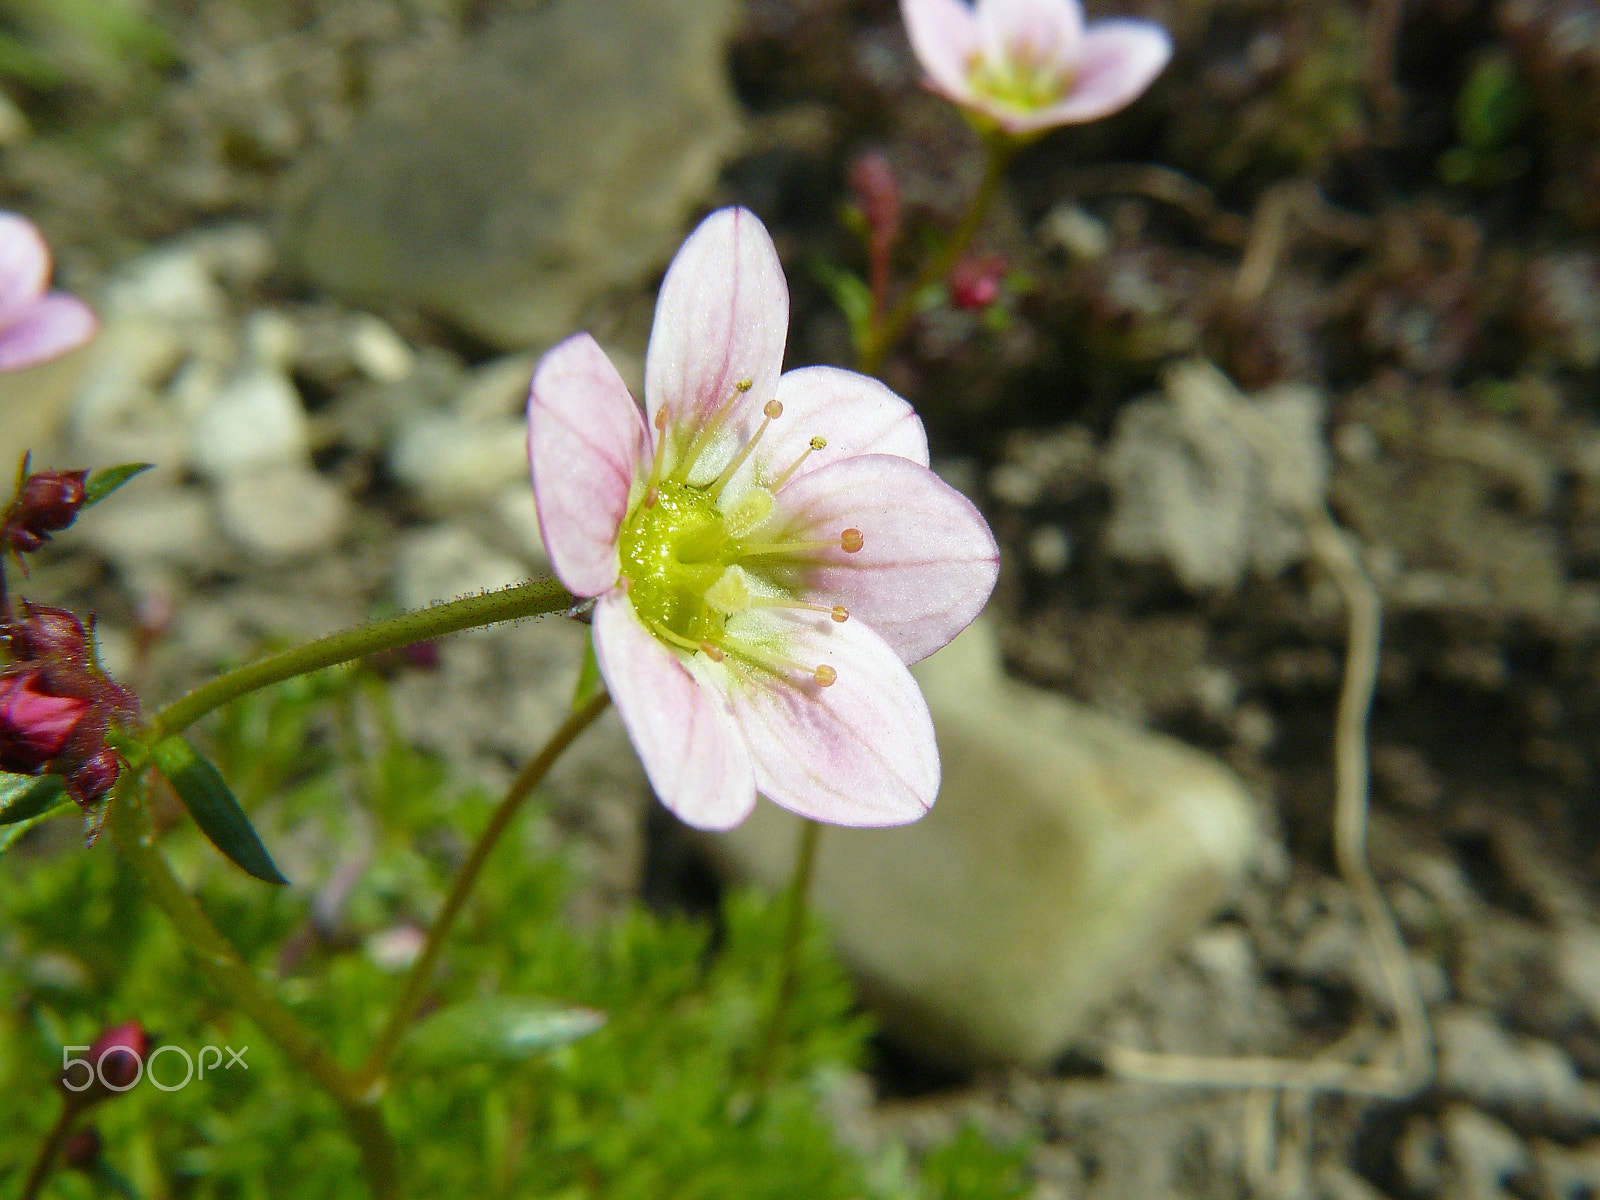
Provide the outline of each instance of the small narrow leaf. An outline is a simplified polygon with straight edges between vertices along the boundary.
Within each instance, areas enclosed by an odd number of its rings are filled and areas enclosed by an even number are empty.
[[[578,679],[572,699],[572,708],[575,712],[579,710],[599,693],[604,684],[599,668],[592,637],[587,644]]]
[[[58,776],[35,776],[0,774],[0,827],[31,819],[55,805],[63,797],[64,785]]]
[[[32,817],[9,824],[0,829],[0,854],[4,854],[29,831],[67,811],[77,811],[76,806],[70,801],[66,801]]]
[[[87,508],[104,499],[136,476],[152,468],[154,464],[148,463],[128,463],[94,472],[85,479],[83,507]]]
[[[858,345],[864,336],[872,317],[873,297],[868,283],[858,275],[823,261],[813,263],[813,274],[829,292],[834,301],[846,317]]]
[[[216,767],[181,736],[168,736],[149,749],[154,765],[168,781],[201,830],[224,855],[249,874],[267,883],[282,885],[288,882],[276,868],[251,823]]]
[[[428,1017],[413,1029],[406,1041],[406,1055],[413,1064],[440,1067],[478,1063],[506,1063],[526,1060],[535,1054],[559,1048],[592,1034],[606,1022],[605,1014],[591,1009],[569,1007],[546,1001],[496,995],[450,1006]]]

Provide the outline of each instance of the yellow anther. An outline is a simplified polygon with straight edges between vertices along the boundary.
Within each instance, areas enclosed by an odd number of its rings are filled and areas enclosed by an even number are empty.
[[[837,623],[845,623],[849,618],[849,612],[845,607],[836,605],[832,608],[831,613],[832,619]]]
[[[813,676],[818,686],[829,687],[837,681],[837,673],[835,669],[827,664],[816,666]]]
[[[847,553],[853,554],[859,552],[864,546],[864,534],[857,528],[848,528],[842,532],[840,539],[840,546]]]
[[[723,651],[716,645],[708,641],[702,641],[699,648],[701,653],[711,660],[719,663],[723,661],[725,656]]]

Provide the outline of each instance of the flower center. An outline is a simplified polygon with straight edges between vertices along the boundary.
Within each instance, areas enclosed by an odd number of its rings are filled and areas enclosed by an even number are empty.
[[[1039,53],[1030,44],[1018,43],[998,62],[981,53],[973,55],[968,65],[968,76],[973,88],[998,103],[1019,113],[1031,113],[1055,104],[1067,94],[1073,81],[1072,72],[1059,62]]]
[[[622,579],[638,617],[661,641],[720,663],[728,654],[781,676],[804,675],[823,687],[836,682],[836,671],[826,664],[812,668],[791,660],[780,646],[735,635],[728,628],[730,619],[752,609],[777,607],[825,612],[841,624],[849,615],[844,607],[801,599],[804,568],[832,548],[855,554],[865,545],[861,530],[850,528],[829,539],[784,538],[782,530],[766,530],[775,509],[774,492],[789,479],[809,454],[827,446],[824,438],[811,438],[809,449],[777,476],[745,488],[734,501],[725,499],[726,487],[771,423],[782,415],[782,405],[774,399],[765,404],[763,424],[715,479],[702,485],[688,482],[696,460],[712,441],[703,429],[690,442],[684,460],[665,472],[666,420],[657,413],[657,455],[643,493],[624,522],[618,541]],[[740,389],[713,421],[718,427],[747,386]]]

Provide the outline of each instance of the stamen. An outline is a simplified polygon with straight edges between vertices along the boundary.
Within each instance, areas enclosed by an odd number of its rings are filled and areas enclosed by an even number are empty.
[[[658,488],[665,457],[667,439],[666,437],[667,413],[665,408],[660,408],[652,421],[658,433],[653,459],[651,471],[647,481],[646,507],[652,507],[659,493]]]
[[[733,392],[699,431],[691,442],[682,462],[676,466],[671,476],[675,482],[686,483],[689,475],[701,455],[720,430],[735,405],[753,386],[753,380],[747,378],[737,381]]]
[[[840,545],[844,552],[851,554],[859,552],[864,546],[864,536],[860,530],[855,528],[848,528],[841,533]]]
[[[663,640],[692,652],[696,652],[702,650],[702,643],[689,639],[677,633],[659,622],[653,621],[645,622],[654,634]]]
[[[708,489],[709,498],[715,503],[732,477],[748,458],[765,433],[771,422],[782,416],[783,406],[780,401],[773,399],[767,402],[763,409],[764,418],[754,435],[730,461]]]
[[[788,677],[809,676],[823,686],[828,686],[836,676],[831,667],[809,668],[797,661],[725,635],[722,643],[725,650],[775,674]],[[834,673],[825,683],[820,673]]]
[[[702,641],[699,648],[701,652],[714,662],[722,662],[725,656],[723,650],[709,641]]]
[[[648,487],[642,502],[645,508],[653,508],[659,499],[660,493],[658,485],[652,482]]]
[[[777,491],[789,480],[805,461],[811,453],[825,449],[827,444],[826,439],[820,436],[811,437],[808,447],[787,469],[768,485],[768,490]]]
[[[796,609],[829,614],[836,623],[845,623],[849,618],[849,612],[844,606],[838,605],[831,606],[817,603],[751,594],[747,600],[747,607]]]
[[[826,663],[816,667],[812,677],[819,686],[828,687],[834,684],[837,680],[837,671]]]

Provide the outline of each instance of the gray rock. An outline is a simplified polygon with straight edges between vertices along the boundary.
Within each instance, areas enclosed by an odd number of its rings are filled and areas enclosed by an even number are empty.
[[[1468,1106],[1457,1104],[1445,1109],[1440,1122],[1454,1178],[1449,1194],[1462,1200],[1509,1200],[1510,1194],[1504,1186],[1510,1178],[1529,1167],[1529,1154],[1521,1139],[1500,1123]]]
[[[1301,385],[1284,385],[1247,400],[1215,366],[1196,360],[1172,369],[1163,394],[1129,404],[1119,418],[1105,464],[1116,502],[1107,537],[1113,553],[1134,561],[1167,561],[1185,585],[1196,590],[1235,587],[1249,570],[1272,575],[1304,555],[1304,539],[1295,503],[1319,502],[1327,486],[1328,464],[1321,438],[1322,400],[1315,391]]]
[[[821,840],[813,897],[890,1031],[929,1056],[956,1064],[1045,1063],[1081,1033],[1093,1008],[1115,996],[1137,974],[1183,944],[1217,909],[1254,857],[1259,837],[1250,802],[1236,777],[1208,756],[1002,676],[991,631],[981,622],[916,669],[935,719],[945,775],[939,799],[929,816],[909,827],[885,830],[826,829]],[[763,801],[744,826],[708,840],[715,854],[736,872],[776,887],[790,872],[798,821]]]
[[[1489,1109],[1514,1115],[1521,1122],[1584,1128],[1600,1123],[1600,1087],[1581,1079],[1570,1057],[1556,1044],[1532,1038],[1512,1036],[1500,1028],[1489,1014],[1473,1009],[1455,1009],[1436,1018],[1440,1084],[1454,1094]]]
[[[289,378],[277,369],[252,365],[240,372],[215,394],[198,415],[192,431],[192,457],[196,466],[213,478],[221,480],[266,469],[297,467],[309,463],[309,435],[306,414],[300,396]]]
[[[389,467],[394,476],[414,490],[426,505],[436,511],[488,502],[508,485],[520,482],[523,488],[529,488],[525,424],[520,420],[505,417],[494,421],[470,422],[446,415],[430,414],[416,417],[400,430],[389,455]]]
[[[276,559],[299,557],[327,550],[335,544],[348,518],[349,505],[342,490],[304,466],[288,465],[232,476],[221,482],[218,491],[218,513],[223,533],[251,554]]]
[[[529,12],[499,18],[473,40],[453,64],[377,102],[336,149],[297,180],[286,200],[285,237],[291,256],[319,285],[365,304],[421,309],[507,348],[549,342],[574,329],[581,309],[611,288],[633,284],[668,258],[696,201],[705,195],[739,128],[725,76],[724,49],[735,5],[728,0],[614,0],[604,5],[555,0]]]
[[[99,505],[82,513],[76,525],[77,532],[104,557],[127,568],[152,568],[162,566],[202,567],[216,558],[217,544],[209,504],[199,490],[158,488],[148,483],[144,488],[118,495],[117,502]]]

